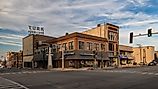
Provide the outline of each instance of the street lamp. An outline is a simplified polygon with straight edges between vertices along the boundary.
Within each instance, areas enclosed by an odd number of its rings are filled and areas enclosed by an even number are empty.
[[[51,47],[51,45],[47,43],[42,43],[42,41],[39,41],[39,45],[43,45],[41,44],[45,45],[44,44],[48,46],[48,67],[47,65],[48,70],[52,69],[52,60],[51,49],[50,45]]]

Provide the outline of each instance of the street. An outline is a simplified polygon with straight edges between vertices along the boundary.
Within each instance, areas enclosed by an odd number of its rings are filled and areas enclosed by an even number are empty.
[[[59,71],[50,71],[44,70],[24,71],[5,73],[1,73],[0,77],[2,78],[0,84],[0,89],[17,89],[17,85],[19,89],[157,89],[158,87],[157,83],[158,77],[158,66],[153,66],[149,67],[145,66],[146,67],[132,68],[123,68],[107,70],[95,70],[75,71],[63,71],[65,72]],[[9,81],[12,86],[12,88],[9,84]],[[2,86],[5,85],[7,86]]]

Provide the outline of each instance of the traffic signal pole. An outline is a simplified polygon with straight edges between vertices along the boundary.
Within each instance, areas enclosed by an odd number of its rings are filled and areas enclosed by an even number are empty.
[[[153,33],[154,34],[158,34],[158,32],[156,32],[152,33],[152,29],[148,29],[147,35],[146,33],[144,34],[142,34],[134,35],[132,31],[130,34],[130,38],[129,41],[130,39],[129,43],[133,43],[133,37],[137,37],[144,36],[148,35],[146,36],[151,37]]]

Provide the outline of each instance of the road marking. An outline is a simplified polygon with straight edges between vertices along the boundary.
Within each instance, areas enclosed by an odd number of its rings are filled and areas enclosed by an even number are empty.
[[[29,73],[27,74],[31,73],[29,74],[34,73],[42,73],[51,72],[49,71],[25,71],[21,72],[17,72],[5,73],[0,73],[0,75],[4,75],[15,74],[26,74]]]
[[[26,70],[25,72],[21,72],[23,73],[27,73]]]
[[[16,74],[15,71],[14,73],[10,73],[12,74]]]
[[[0,77],[1,79],[5,79],[4,80],[9,82],[15,85],[20,86],[19,89],[22,89],[20,88],[25,89],[30,89],[14,81],[4,78]],[[7,86],[7,88],[14,89],[12,84],[11,86],[9,85],[4,87],[6,88]]]
[[[3,73],[6,74],[11,74],[9,73]]]
[[[147,74],[147,72],[142,72],[144,73],[140,73],[143,74]]]
[[[158,73],[155,73],[155,75],[158,75]]]
[[[153,73],[147,73],[150,75],[155,74]]]
[[[17,74],[22,74],[22,72],[17,72]]]

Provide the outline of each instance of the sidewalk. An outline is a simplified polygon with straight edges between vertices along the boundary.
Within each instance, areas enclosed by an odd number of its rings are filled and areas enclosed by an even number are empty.
[[[62,68],[52,68],[51,71],[61,71],[65,72],[70,71],[82,71],[91,70],[88,68],[77,68],[79,69],[73,68],[64,68],[62,71]]]

